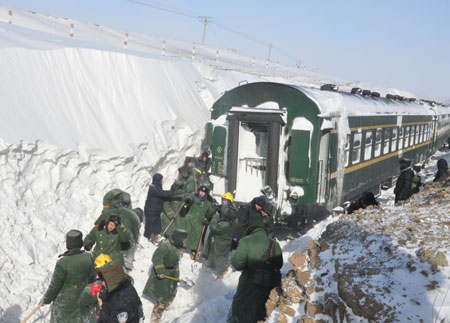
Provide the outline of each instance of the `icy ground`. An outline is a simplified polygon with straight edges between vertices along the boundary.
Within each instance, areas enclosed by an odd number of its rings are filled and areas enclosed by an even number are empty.
[[[224,51],[219,62],[215,62],[215,48],[197,47],[198,55],[194,61],[189,57],[192,44],[169,40],[166,57],[161,56],[161,39],[141,34],[130,34],[128,49],[122,49],[123,32],[102,26],[13,9],[13,24],[8,24],[8,8],[0,6],[0,70],[2,74],[0,122],[0,322],[18,322],[36,306],[47,288],[57,257],[65,248],[64,238],[67,231],[76,228],[87,234],[101,210],[103,194],[116,187],[128,191],[132,196],[134,207],[143,207],[152,174],[159,172],[165,175],[165,188],[169,187],[186,155],[198,155],[211,105],[223,92],[236,86],[242,81],[275,81],[314,86],[329,82],[325,76],[288,66],[266,69],[264,60],[257,60],[254,68],[250,58]],[[196,286],[189,290],[180,289],[175,301],[164,317],[164,322],[224,322],[240,273],[229,273],[223,281],[218,281],[200,264],[192,266],[192,261],[185,256],[181,263],[181,275],[195,279]],[[136,268],[133,274],[138,292],[142,292],[147,276],[154,247],[141,240],[145,248],[137,252]],[[295,250],[304,250],[310,238],[318,239],[327,223],[321,223],[305,236],[292,242],[283,242],[285,260]],[[406,92],[387,88],[340,82],[343,87],[361,86],[375,90],[412,96]],[[29,322],[49,322],[49,305],[35,314]],[[69,23],[76,23],[74,39],[68,38]],[[147,318],[151,311],[151,304],[143,300]]]

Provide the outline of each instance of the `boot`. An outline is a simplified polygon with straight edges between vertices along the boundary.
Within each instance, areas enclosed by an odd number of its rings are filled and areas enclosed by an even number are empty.
[[[194,260],[196,255],[196,251],[191,251],[190,257],[193,261]]]
[[[226,269],[223,273],[223,274],[217,276],[217,279],[224,279],[224,277],[227,273],[227,271]]]
[[[166,304],[162,303],[156,303],[153,309],[152,314],[150,320],[151,323],[159,323],[166,307]]]
[[[180,257],[181,259],[186,250],[186,248],[181,248],[180,251]]]

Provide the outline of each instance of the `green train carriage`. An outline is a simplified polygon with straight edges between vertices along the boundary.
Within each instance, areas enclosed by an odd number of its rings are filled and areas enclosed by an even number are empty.
[[[422,162],[439,148],[450,135],[450,108],[428,102],[417,102],[399,97],[383,98],[369,94],[364,95],[299,87],[294,85],[266,82],[259,82],[240,86],[227,92],[214,103],[207,133],[207,140],[212,152],[211,178],[214,184],[214,193],[218,196],[227,191],[234,192],[236,201],[248,201],[260,194],[260,189],[265,185],[270,185],[276,194],[278,204],[286,215],[292,211],[287,199],[293,191],[298,195],[298,203],[318,203],[332,208],[358,196],[365,190],[377,190],[380,184],[399,174],[398,161],[400,157],[411,158],[413,165]]]

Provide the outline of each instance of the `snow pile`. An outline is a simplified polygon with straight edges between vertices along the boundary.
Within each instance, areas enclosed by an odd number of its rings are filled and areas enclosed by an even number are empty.
[[[399,206],[393,205],[392,200],[385,195],[379,208],[361,210],[347,216],[342,216],[336,221],[328,225],[319,238],[311,237],[306,247],[306,240],[291,242],[297,245],[294,252],[286,254],[291,260],[284,267],[286,275],[283,281],[283,293],[273,292],[267,306],[271,309],[278,306],[271,316],[268,322],[295,322],[299,319],[306,322],[313,322],[313,320],[363,322],[440,322],[448,317],[450,313],[448,298],[450,270],[450,207],[448,202],[450,198],[450,187],[446,184],[427,185],[424,190],[413,197],[409,202]],[[443,157],[449,160],[450,155],[448,151]],[[423,173],[430,173],[434,166],[429,168]],[[433,176],[428,176],[425,182],[430,182]]]
[[[0,229],[0,322],[17,322],[37,304],[47,288],[57,257],[65,248],[65,233],[71,229],[79,229],[86,235],[100,213],[104,194],[115,187],[130,192],[134,207],[143,207],[151,176],[158,171],[165,175],[165,189],[169,186],[185,156],[199,154],[205,123],[209,118],[209,107],[225,91],[236,86],[243,80],[251,82],[264,80],[318,87],[325,81],[315,73],[284,67],[266,70],[263,63],[252,68],[247,58],[228,52],[219,63],[207,57],[208,53],[215,53],[215,49],[204,47],[199,50],[199,60],[186,59],[193,45],[181,42],[170,42],[170,57],[160,56],[161,39],[145,35],[130,35],[127,51],[121,48],[124,33],[110,28],[17,10],[13,14],[13,24],[7,24],[7,8],[0,6],[0,69],[4,80],[0,87],[2,100],[0,126],[0,211],[2,222]],[[174,303],[165,314],[163,322],[224,322],[237,284],[238,272],[229,273],[223,281],[215,280],[211,272],[184,256],[181,263],[181,275],[197,280],[195,287],[189,290],[180,289]],[[155,247],[142,240],[145,249],[138,249],[133,277],[137,291],[142,293]],[[294,250],[303,250],[310,239],[318,239],[327,224],[322,222],[304,237],[283,245],[285,260]],[[49,307],[45,306],[32,317],[37,322],[49,322]],[[68,37],[70,22],[76,25],[74,40]],[[152,305],[144,300],[145,315],[150,316]]]

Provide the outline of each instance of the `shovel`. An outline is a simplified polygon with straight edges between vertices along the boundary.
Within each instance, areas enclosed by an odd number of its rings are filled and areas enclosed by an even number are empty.
[[[154,243],[152,240],[152,243],[158,246],[165,240],[164,236],[168,230],[174,222],[176,218],[179,214],[185,204],[185,202],[182,202],[179,208],[164,230],[161,235],[159,235],[157,239],[156,238]]]
[[[202,230],[202,231],[197,248],[194,259],[194,262],[191,267],[192,272],[196,272],[198,269],[198,261],[199,261],[201,245],[203,237],[205,233],[206,228],[206,224],[204,224]]]
[[[187,278],[181,279],[165,275],[164,274],[162,278],[167,279],[173,280],[178,282],[179,283],[180,283],[186,287],[189,288],[193,287],[195,284],[191,279]]]
[[[43,303],[42,302],[38,304],[26,318],[25,316],[25,319],[20,322],[23,323],[24,323],[28,321],[33,315],[34,314],[43,306]]]

